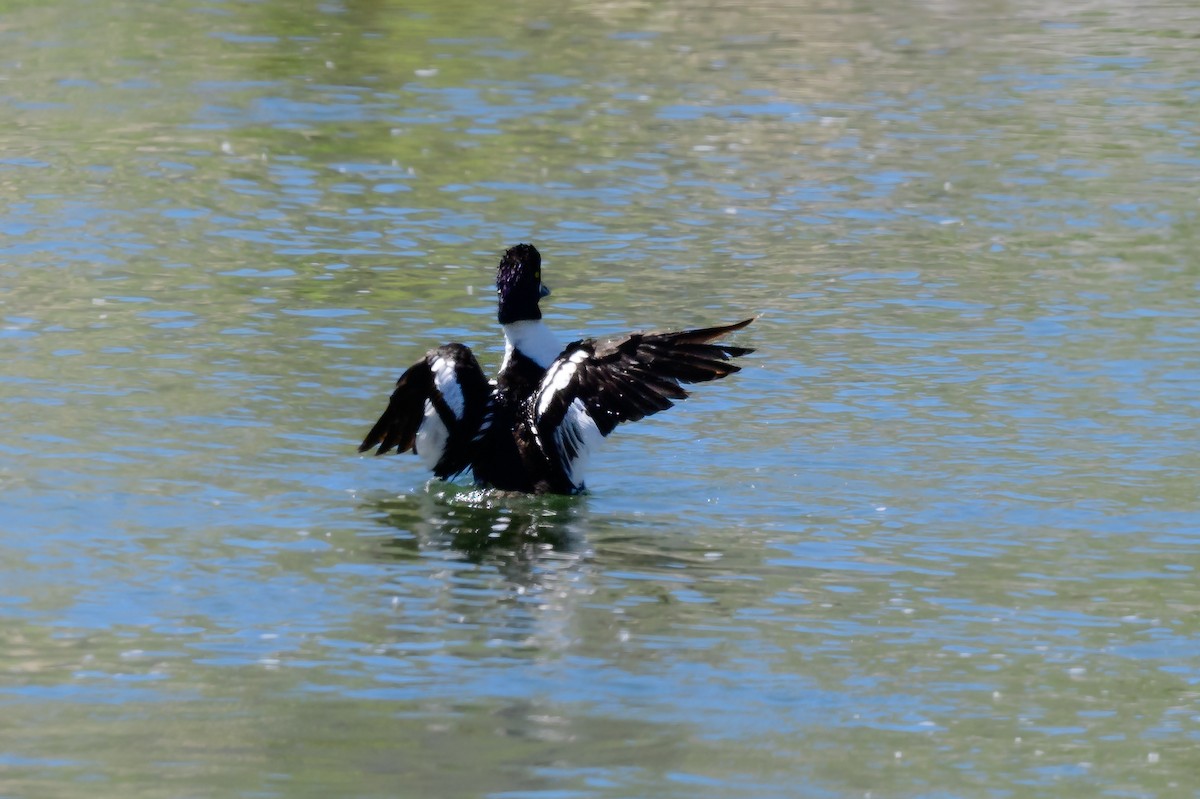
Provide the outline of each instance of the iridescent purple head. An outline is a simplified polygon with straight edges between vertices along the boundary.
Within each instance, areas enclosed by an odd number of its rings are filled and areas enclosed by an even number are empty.
[[[533,245],[521,243],[507,250],[497,267],[496,284],[498,299],[498,319],[501,325],[519,321],[542,319],[542,315],[538,303],[541,298],[551,293],[541,281],[541,256]]]

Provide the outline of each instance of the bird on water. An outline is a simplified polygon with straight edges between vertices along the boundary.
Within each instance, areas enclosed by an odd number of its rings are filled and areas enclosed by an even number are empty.
[[[478,485],[514,492],[574,494],[585,490],[584,476],[589,457],[618,424],[637,420],[666,409],[689,395],[680,385],[723,378],[741,369],[729,360],[750,353],[753,349],[712,342],[749,325],[753,318],[727,325],[672,332],[639,332],[612,339],[582,339],[563,347],[543,321],[539,301],[551,293],[542,281],[540,252],[531,244],[518,244],[505,252],[497,268],[498,319],[505,336],[505,352],[495,381],[489,381],[469,348],[458,342],[436,347],[400,376],[386,408],[359,447],[359,452],[414,451],[438,478],[449,479],[469,469]]]

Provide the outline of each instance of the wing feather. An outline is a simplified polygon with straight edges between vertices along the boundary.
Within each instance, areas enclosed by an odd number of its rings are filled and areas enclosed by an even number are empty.
[[[583,340],[568,345],[547,371],[528,407],[530,420],[542,443],[553,442],[546,455],[559,466],[574,488],[582,487],[582,465],[594,444],[623,422],[635,421],[668,408],[689,395],[681,384],[705,382],[725,377],[741,369],[729,360],[748,354],[754,350],[711,341],[746,327],[754,319],[747,319],[734,324],[677,332],[636,333],[620,339],[607,341]]]
[[[479,428],[490,387],[479,365],[468,347],[455,343],[429,351],[426,356],[403,373],[398,380],[387,407],[358,448],[361,453],[375,448],[378,456],[390,451],[427,450],[419,453],[439,477],[448,477],[462,471],[469,463],[469,445]]]

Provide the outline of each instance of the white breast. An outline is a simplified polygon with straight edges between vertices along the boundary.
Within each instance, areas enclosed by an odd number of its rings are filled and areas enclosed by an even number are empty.
[[[544,368],[548,368],[562,350],[562,345],[552,331],[540,320],[524,320],[503,325],[506,344],[505,354],[500,368],[502,372],[508,365],[514,351],[518,350]]]

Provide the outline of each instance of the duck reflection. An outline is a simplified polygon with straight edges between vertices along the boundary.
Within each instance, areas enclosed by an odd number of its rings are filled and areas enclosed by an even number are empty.
[[[396,531],[372,548],[376,557],[406,562],[389,580],[401,617],[427,620],[419,629],[407,621],[393,629],[406,640],[431,637],[444,641],[458,656],[473,657],[503,653],[521,658],[549,656],[567,650],[578,636],[577,604],[592,591],[588,565],[592,554],[585,541],[586,506],[582,497],[510,495],[490,490],[482,491],[438,483],[413,494],[373,501],[382,522]]]
[[[584,533],[585,499],[577,496],[533,496],[431,483],[425,490],[408,495],[377,500],[373,503],[381,515],[381,521],[401,531],[381,545],[381,550],[392,557],[409,558],[433,551],[452,551],[471,563],[492,562],[522,572],[541,560],[576,560],[587,552]]]

